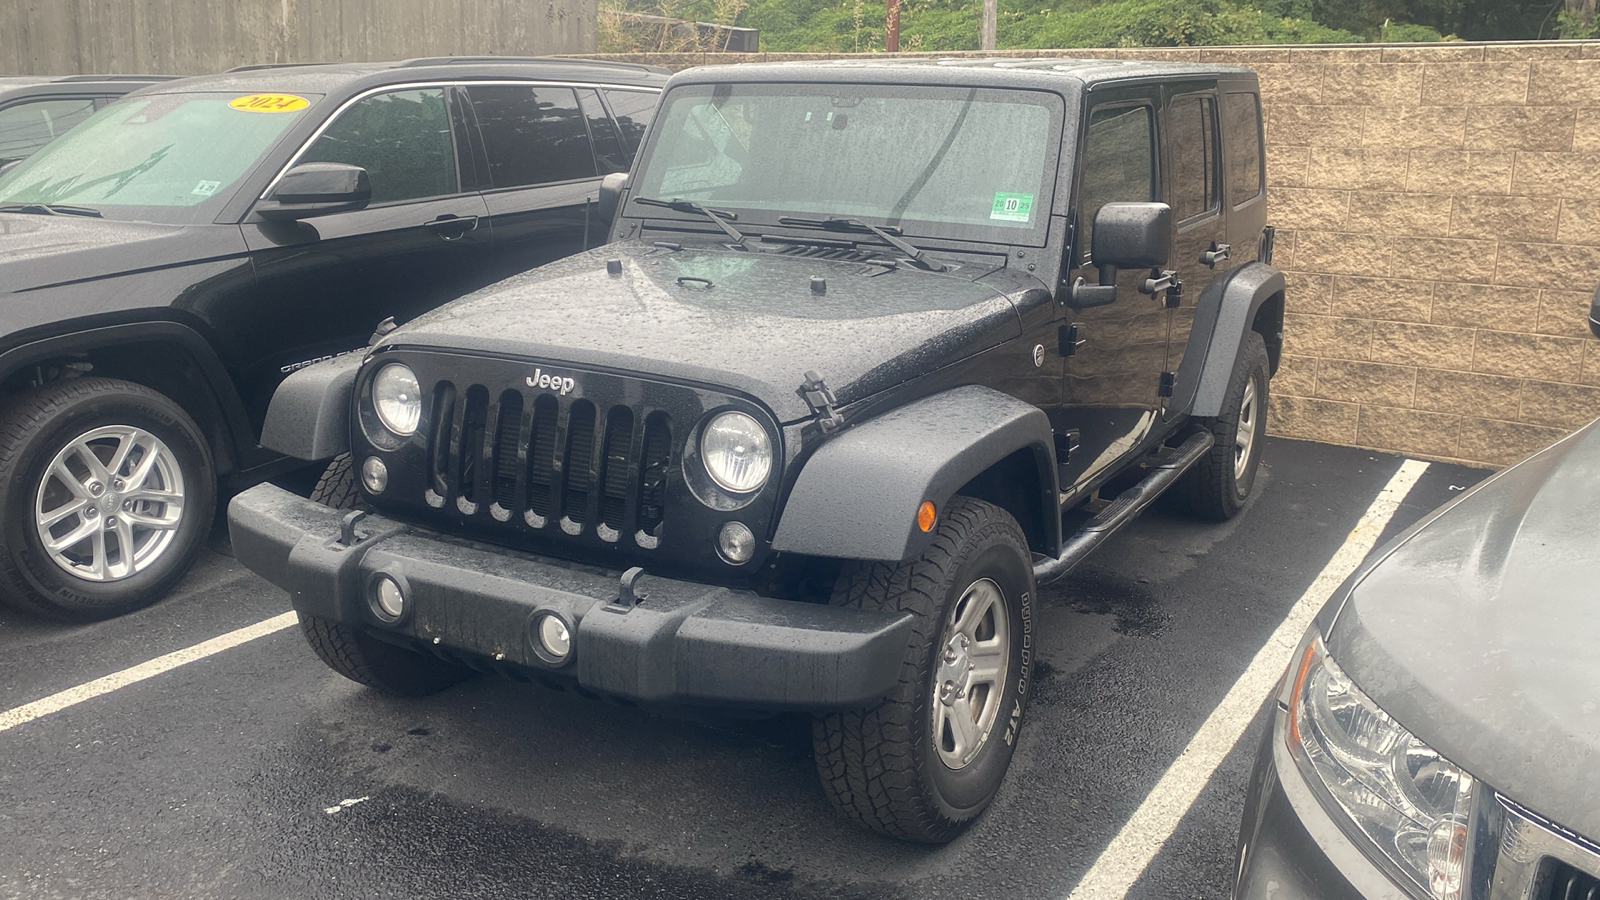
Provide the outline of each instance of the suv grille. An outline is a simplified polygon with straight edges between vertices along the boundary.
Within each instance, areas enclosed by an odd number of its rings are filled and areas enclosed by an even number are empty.
[[[1558,861],[1553,861],[1547,889],[1542,895],[1543,900],[1600,900],[1600,880],[1565,863]]]
[[[591,399],[564,397],[549,391],[506,389],[493,396],[488,386],[440,381],[434,388],[428,440],[428,504],[439,509],[452,497],[459,512],[470,517],[486,514],[497,523],[518,519],[533,530],[554,526],[569,536],[591,533],[612,544],[626,534],[645,549],[656,547],[665,519],[664,487],[672,465],[673,429],[667,412],[630,404],[599,405]]]

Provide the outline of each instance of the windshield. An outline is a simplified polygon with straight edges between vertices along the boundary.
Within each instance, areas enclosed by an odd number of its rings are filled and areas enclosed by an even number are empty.
[[[775,84],[686,86],[669,93],[648,156],[641,161],[632,197],[692,200],[727,211],[751,211],[739,220],[773,224],[783,214],[854,218],[903,228],[906,234],[990,242],[1043,244],[1061,132],[1062,102],[1057,94],[1033,91],[887,85]]]
[[[213,219],[238,183],[310,103],[308,98],[278,94],[196,93],[140,96],[114,102],[0,178],[0,207],[27,204],[91,207],[111,219],[187,224]]]

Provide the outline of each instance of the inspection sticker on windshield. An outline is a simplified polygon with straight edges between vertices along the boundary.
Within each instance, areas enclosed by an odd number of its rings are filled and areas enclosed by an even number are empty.
[[[1034,195],[1027,193],[1015,193],[997,192],[994,196],[990,219],[1003,221],[1024,222],[1030,221]]]
[[[253,94],[234,98],[228,105],[235,110],[264,113],[277,113],[298,111],[307,107],[310,103],[306,98],[294,95],[282,94]]]
[[[201,180],[191,192],[193,195],[204,196],[213,196],[221,186],[221,181]]]

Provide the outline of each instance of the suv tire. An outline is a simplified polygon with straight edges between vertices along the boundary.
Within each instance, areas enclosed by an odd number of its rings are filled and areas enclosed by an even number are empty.
[[[302,631],[314,652],[326,665],[345,678],[392,695],[414,697],[435,693],[472,676],[471,670],[391,644],[344,624],[313,616],[298,614]]]
[[[0,594],[14,606],[47,617],[74,622],[111,618],[153,603],[169,591],[201,547],[214,523],[216,476],[209,445],[194,421],[172,400],[145,386],[110,378],[88,377],[57,381],[11,401],[0,426]]]
[[[831,602],[837,605],[908,612],[916,619],[897,687],[874,708],[821,715],[813,723],[814,754],[825,793],[843,816],[889,836],[926,842],[947,842],[962,832],[992,801],[1009,767],[1026,702],[1031,659],[1032,601],[1035,591],[1028,544],[1014,519],[1000,507],[958,495],[943,510],[932,544],[917,558],[897,564],[859,563],[841,573]]]
[[[362,497],[355,480],[352,455],[347,452],[335,457],[320,476],[309,498],[316,502],[336,509],[351,510],[363,506]]]
[[[1260,334],[1252,331],[1247,334],[1235,363],[1224,400],[1223,414],[1213,418],[1197,418],[1196,423],[1212,432],[1216,444],[1167,492],[1173,507],[1196,517],[1218,521],[1230,519],[1241,510],[1250,496],[1258,469],[1269,395],[1270,361],[1264,340]]]

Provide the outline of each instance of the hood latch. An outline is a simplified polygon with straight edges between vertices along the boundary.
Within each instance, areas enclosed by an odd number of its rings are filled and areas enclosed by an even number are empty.
[[[815,370],[808,370],[805,374],[805,381],[796,393],[804,400],[824,434],[830,434],[838,430],[844,423],[844,417],[834,409],[837,399],[835,395],[826,385],[822,377]]]

